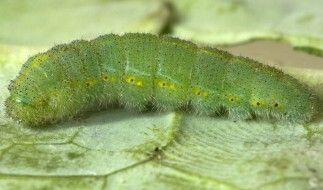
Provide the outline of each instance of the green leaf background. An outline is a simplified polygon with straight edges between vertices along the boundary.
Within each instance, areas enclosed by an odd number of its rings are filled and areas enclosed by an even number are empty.
[[[249,56],[264,63],[276,66],[307,84],[323,99],[323,60],[320,56],[323,48],[323,2],[318,0],[253,1],[249,0],[211,1],[176,0],[172,1],[126,0],[119,1],[105,0],[71,0],[67,1],[59,0],[34,1],[26,0],[1,0],[0,6],[0,189],[89,189],[93,190],[114,189],[206,189],[229,190],[318,190],[323,189],[323,123],[322,114],[312,123],[305,125],[288,125],[269,123],[264,121],[234,122],[221,117],[215,118],[199,117],[183,113],[134,113],[116,109],[93,113],[79,119],[44,128],[30,128],[19,125],[6,116],[4,110],[4,101],[9,94],[7,88],[8,82],[16,76],[25,60],[30,56],[54,45],[77,39],[90,39],[105,33],[145,32],[171,35],[203,45],[216,46],[237,55]],[[315,52],[316,56],[293,50],[291,44],[295,49]]]

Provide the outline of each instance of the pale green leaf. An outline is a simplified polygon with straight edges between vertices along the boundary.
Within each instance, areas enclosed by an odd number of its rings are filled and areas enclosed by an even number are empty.
[[[282,0],[256,0],[240,0],[216,1],[201,0],[203,1],[188,0],[184,1],[180,0],[174,0],[175,6],[180,14],[179,22],[174,28],[174,35],[186,39],[207,44],[228,44],[237,43],[257,39],[271,39],[287,41],[296,46],[305,46],[323,49],[323,2],[320,0]]]
[[[102,190],[107,189],[174,189],[265,190],[301,190],[305,189],[318,190],[323,189],[323,123],[322,114],[313,122],[304,126],[275,124],[262,121],[234,122],[224,118],[200,117],[182,113],[136,113],[115,109],[90,114],[78,119],[43,128],[30,128],[19,125],[5,115],[3,103],[9,94],[7,87],[10,80],[16,76],[25,60],[30,56],[46,49],[38,46],[49,46],[54,43],[63,42],[81,38],[92,38],[101,33],[116,32],[141,31],[159,33],[167,20],[165,7],[157,1],[82,1],[74,1],[48,2],[50,7],[43,1],[36,5],[28,1],[19,1],[23,6],[16,5],[17,1],[0,1],[0,41],[4,45],[0,45],[0,189],[80,189]],[[323,74],[321,66],[323,59],[302,55],[277,46],[269,46],[270,57],[264,47],[260,46],[247,45],[227,48],[231,52],[252,57],[262,62],[277,66],[309,85],[323,99]],[[87,11],[95,11],[110,10],[95,16]],[[212,27],[215,20],[200,19],[201,23],[209,22]],[[27,8],[13,12],[8,6]],[[285,52],[277,57],[273,56],[276,48],[278,52]],[[186,5],[186,9],[198,6],[194,3]],[[187,15],[183,23],[195,18]],[[217,42],[211,36],[207,41],[213,43]],[[192,33],[198,31],[198,27],[190,28]],[[192,40],[203,41],[196,38],[197,32]],[[204,7],[205,2],[196,0]],[[101,21],[91,23],[95,18]],[[301,64],[305,61],[311,64]],[[202,30],[201,35],[206,39]],[[72,25],[76,28],[66,27]],[[60,13],[56,18],[56,12]]]

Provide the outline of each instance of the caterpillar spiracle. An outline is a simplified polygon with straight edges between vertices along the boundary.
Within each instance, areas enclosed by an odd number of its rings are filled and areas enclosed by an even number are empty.
[[[67,44],[58,45],[45,52],[32,56],[23,66],[19,74],[9,85],[10,96],[6,101],[6,111],[9,116],[27,125],[34,126],[46,125],[73,118],[77,115],[89,110],[98,109],[117,103],[126,108],[142,111],[150,105],[158,110],[190,110],[199,114],[214,115],[225,113],[232,119],[247,119],[255,116],[290,122],[305,123],[311,121],[318,110],[316,98],[305,85],[279,70],[244,57],[232,55],[226,52],[214,48],[200,47],[190,42],[170,37],[160,37],[149,34],[129,33],[121,36],[113,34],[104,35],[90,41],[82,40],[77,40]]]

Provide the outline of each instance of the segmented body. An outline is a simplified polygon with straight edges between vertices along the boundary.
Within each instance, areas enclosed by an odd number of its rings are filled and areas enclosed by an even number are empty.
[[[101,107],[117,102],[127,108],[142,110],[149,104],[161,110],[176,110],[187,108],[195,112],[212,115],[226,110],[230,118],[239,119],[245,119],[256,115],[297,122],[305,122],[310,120],[317,110],[315,100],[306,87],[290,76],[274,68],[266,66],[247,58],[233,56],[226,52],[215,49],[198,47],[190,42],[168,37],[159,37],[148,34],[128,34],[121,36],[108,34],[89,41],[74,41],[68,44],[59,45],[43,53],[38,54],[30,58],[23,67],[19,75],[11,84],[9,88],[11,94],[6,102],[8,115],[28,125],[41,125],[71,118],[78,114],[95,107]]]

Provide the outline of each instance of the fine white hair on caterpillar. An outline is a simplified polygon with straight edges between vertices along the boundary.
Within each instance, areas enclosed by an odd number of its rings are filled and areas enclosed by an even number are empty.
[[[34,126],[40,126],[50,124],[69,119],[83,112],[117,103],[126,108],[142,111],[149,105],[159,110],[191,110],[197,114],[215,115],[219,113],[227,113],[229,118],[236,119],[248,119],[256,116],[296,123],[306,123],[313,119],[318,110],[317,98],[305,85],[279,70],[245,57],[235,56],[215,48],[199,47],[190,42],[170,37],[160,37],[149,34],[129,33],[121,36],[113,34],[104,35],[89,41],[79,40],[66,44],[57,45],[45,52],[34,55],[24,64],[18,76],[9,85],[10,96],[6,101],[6,111],[9,116],[27,125]]]

